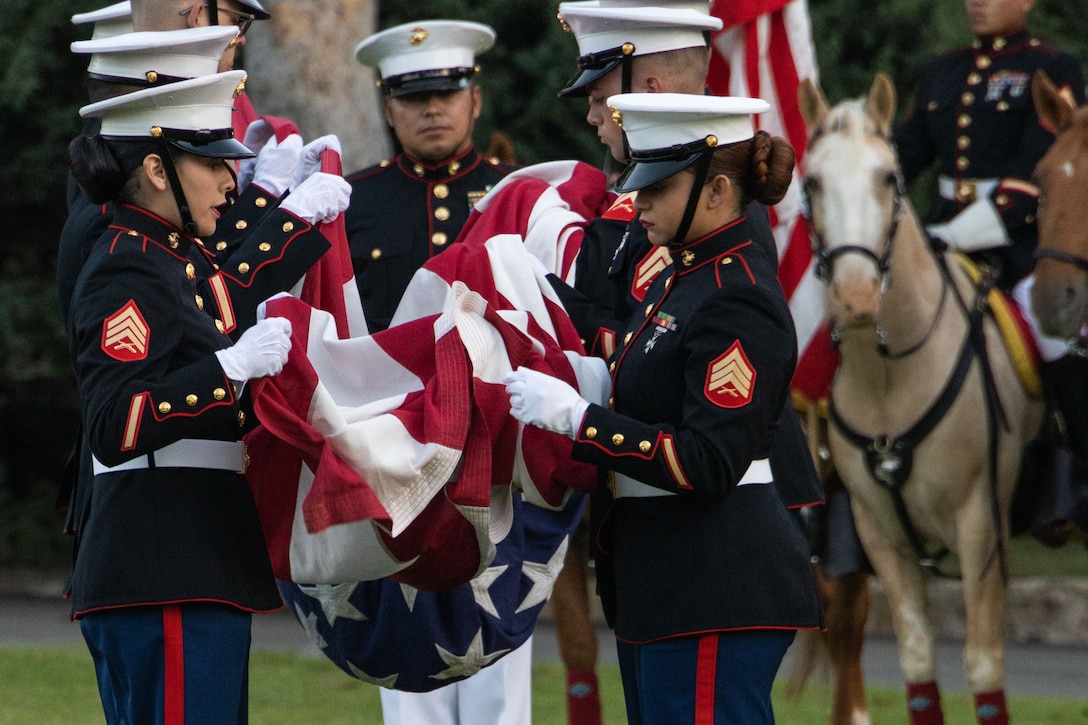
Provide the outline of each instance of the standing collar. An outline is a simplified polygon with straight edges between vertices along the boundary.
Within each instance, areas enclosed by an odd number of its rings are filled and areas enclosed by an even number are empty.
[[[480,157],[471,144],[468,149],[460,155],[435,163],[416,158],[406,151],[398,156],[397,162],[404,174],[410,177],[428,181],[445,181],[463,174],[474,168],[480,162]]]
[[[751,244],[750,230],[745,216],[741,217],[701,238],[670,250],[676,273],[682,275],[695,270],[724,256],[744,249],[747,251]]]
[[[1030,35],[1026,28],[1007,35],[988,36],[977,38],[972,45],[976,50],[986,53],[997,53],[1010,51],[1019,48],[1028,43],[1030,39]]]

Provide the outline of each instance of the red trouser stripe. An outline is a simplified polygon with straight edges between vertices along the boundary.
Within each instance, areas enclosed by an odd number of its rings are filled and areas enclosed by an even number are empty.
[[[718,634],[700,636],[697,658],[695,681],[694,725],[713,725],[715,712],[716,670],[718,647]]]
[[[183,646],[184,642],[181,610],[179,605],[166,605],[163,609],[164,673],[164,725],[184,725],[185,720],[184,709],[184,689],[185,679]]]

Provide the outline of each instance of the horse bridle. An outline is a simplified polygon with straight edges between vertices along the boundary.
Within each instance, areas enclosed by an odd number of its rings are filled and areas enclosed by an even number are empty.
[[[1051,259],[1070,264],[1082,271],[1088,273],[1088,259],[1076,254],[1062,250],[1047,248],[1037,248],[1033,255],[1035,260],[1044,259]]]

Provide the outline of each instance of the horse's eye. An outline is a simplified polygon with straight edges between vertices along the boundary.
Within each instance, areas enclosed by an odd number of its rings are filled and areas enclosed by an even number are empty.
[[[882,181],[886,187],[893,188],[897,186],[898,181],[898,177],[895,171],[887,171]]]
[[[816,177],[810,176],[804,177],[803,187],[803,191],[807,194],[811,195],[820,191],[821,187],[820,181]]]

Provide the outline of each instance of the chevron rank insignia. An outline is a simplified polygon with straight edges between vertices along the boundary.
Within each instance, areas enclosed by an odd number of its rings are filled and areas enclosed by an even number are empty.
[[[660,272],[671,264],[671,257],[666,247],[656,247],[638,262],[632,282],[631,295],[640,302],[645,298],[651,284]]]
[[[134,301],[130,299],[123,307],[104,320],[102,338],[102,350],[111,357],[122,362],[130,362],[146,359],[148,350],[149,328]]]
[[[723,408],[739,408],[751,402],[756,373],[738,340],[724,353],[709,364],[704,392],[709,401]]]

